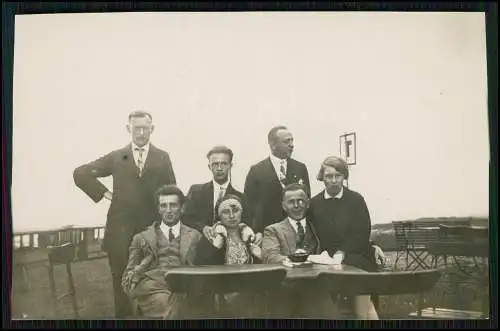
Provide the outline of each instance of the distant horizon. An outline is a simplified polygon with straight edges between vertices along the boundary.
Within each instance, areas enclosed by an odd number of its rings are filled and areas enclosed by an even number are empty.
[[[391,224],[392,222],[399,221],[411,221],[419,219],[446,219],[450,218],[459,219],[465,219],[469,218],[478,219],[485,220],[483,219],[489,220],[489,215],[483,216],[485,215],[473,215],[469,216],[423,216],[412,219],[397,219],[385,222],[372,223],[371,226]],[[54,231],[61,230],[65,228],[71,228],[69,227],[80,228],[106,227],[104,222],[103,224],[91,225],[68,224],[60,227],[54,228],[48,228],[26,229],[13,229],[13,234],[25,233],[32,232],[37,232]]]

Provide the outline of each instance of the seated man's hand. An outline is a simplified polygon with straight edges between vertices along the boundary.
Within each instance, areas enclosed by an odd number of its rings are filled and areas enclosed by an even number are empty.
[[[133,290],[136,286],[138,282],[137,277],[135,277],[135,275],[133,271],[129,271],[127,275],[122,279],[122,288],[125,293],[129,296],[130,296]]]

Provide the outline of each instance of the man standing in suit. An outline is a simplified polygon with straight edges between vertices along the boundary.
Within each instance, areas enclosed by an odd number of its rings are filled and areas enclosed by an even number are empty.
[[[237,196],[244,201],[245,199],[243,194],[232,187],[230,180],[230,173],[232,165],[233,153],[231,149],[225,146],[215,146],[207,153],[208,165],[213,177],[211,181],[203,184],[195,184],[189,189],[188,196],[188,200],[185,206],[183,214],[183,220],[185,224],[197,230],[205,235],[209,240],[213,239],[212,227],[215,214],[214,208],[217,201],[225,195],[230,194]],[[246,222],[250,221],[247,211],[242,216],[242,222]],[[244,211],[249,209],[243,206]]]
[[[293,137],[289,130],[284,126],[276,126],[269,131],[268,136],[268,141],[271,153],[269,157],[254,165],[250,169],[246,178],[244,192],[250,208],[252,217],[252,228],[256,231],[261,232],[268,225],[281,220],[287,215],[281,206],[282,191],[285,186],[292,183],[299,183],[305,186],[306,196],[310,197],[310,187],[308,171],[306,165],[291,158],[294,146],[293,143]]]
[[[284,188],[283,196],[281,205],[288,216],[280,222],[269,225],[264,230],[262,249],[262,255],[264,263],[277,264],[288,262],[288,256],[294,253],[298,248],[306,250],[310,254],[318,255],[321,250],[320,243],[314,227],[306,215],[309,205],[309,200],[304,185],[293,183]],[[269,313],[271,318],[334,318],[338,316],[338,310],[330,294],[313,282],[287,286],[283,286],[269,293],[268,300]]]
[[[151,224],[158,218],[158,213],[153,196],[156,189],[164,184],[175,184],[176,181],[169,154],[150,143],[150,137],[154,129],[151,113],[140,111],[130,113],[127,128],[132,138],[132,142],[120,149],[111,152],[90,163],[77,167],[73,174],[75,184],[95,202],[101,201],[103,197],[111,201],[107,216],[106,229],[102,248],[107,252],[113,281],[115,301],[115,313],[117,318],[123,318],[129,316],[131,312],[129,302],[121,287],[121,279],[128,260],[129,245],[133,236]],[[113,176],[113,191],[109,191],[97,178]]]

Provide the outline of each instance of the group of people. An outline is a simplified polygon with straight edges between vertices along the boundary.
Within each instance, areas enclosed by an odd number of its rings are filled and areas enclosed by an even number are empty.
[[[104,198],[112,201],[108,212],[103,248],[108,254],[114,290],[116,318],[125,318],[137,315],[168,319],[187,318],[202,315],[223,299],[235,317],[257,317],[259,302],[266,300],[267,317],[293,317],[337,318],[336,297],[318,289],[282,288],[267,296],[237,293],[229,295],[194,298],[169,291],[164,276],[170,267],[182,265],[210,265],[272,263],[288,263],[288,257],[300,248],[311,255],[326,251],[334,260],[368,271],[377,271],[377,265],[370,239],[371,222],[367,206],[362,196],[343,185],[349,174],[348,165],[340,158],[330,155],[321,164],[317,178],[326,188],[311,199],[309,175],[305,164],[292,158],[294,143],[292,134],[284,125],[271,128],[268,135],[270,156],[251,167],[245,181],[244,193],[237,191],[230,182],[233,153],[227,146],[216,146],[207,153],[208,166],[213,176],[207,183],[192,185],[186,196],[176,185],[176,180],[169,154],[150,143],[154,127],[151,114],[138,110],[129,115],[127,127],[133,142],[94,161],[76,168],[73,174],[75,184],[96,203]],[[354,297],[354,309],[359,319],[378,319],[377,313],[370,296]],[[112,192],[97,179],[113,175],[113,187]]]

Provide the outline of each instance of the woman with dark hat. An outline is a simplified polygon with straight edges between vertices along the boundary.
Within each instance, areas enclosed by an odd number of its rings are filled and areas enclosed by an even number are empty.
[[[318,234],[323,249],[327,251],[329,255],[347,265],[351,265],[366,271],[377,271],[377,265],[373,257],[370,241],[371,223],[369,212],[364,199],[360,194],[347,188],[343,182],[349,178],[349,170],[344,160],[334,156],[329,156],[322,163],[317,178],[324,183],[325,189],[311,199],[310,218]],[[354,299],[356,314],[359,319],[378,319],[377,313],[369,296],[359,296]]]

